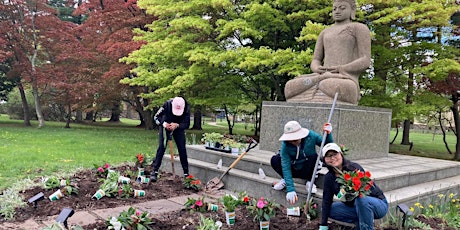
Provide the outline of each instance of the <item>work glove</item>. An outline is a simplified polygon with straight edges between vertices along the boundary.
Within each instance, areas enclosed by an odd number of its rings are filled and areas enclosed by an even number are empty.
[[[330,123],[325,123],[323,127],[323,131],[327,133],[328,134],[330,134],[332,130],[332,127]]]
[[[286,195],[286,200],[289,202],[287,203],[294,204],[298,199],[298,197],[295,191],[291,191],[293,192],[288,192]]]
[[[156,125],[160,125],[160,120],[159,122],[158,118],[154,118],[154,120],[156,124]]]
[[[321,226],[320,225],[319,230],[328,230],[328,226]]]

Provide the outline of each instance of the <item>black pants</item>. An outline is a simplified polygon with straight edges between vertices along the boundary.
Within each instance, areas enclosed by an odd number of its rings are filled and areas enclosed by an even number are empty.
[[[189,174],[188,167],[188,162],[186,150],[186,141],[185,130],[176,129],[172,132],[172,136],[176,144],[179,154],[181,165],[183,169],[184,174]],[[161,165],[162,161],[166,148],[167,143],[169,139],[171,132],[167,130],[160,126],[159,129],[159,146],[157,150],[155,159],[152,163],[153,171],[157,173]],[[166,131],[166,136],[164,136],[164,131]]]
[[[315,153],[315,155],[308,157],[308,159],[300,170],[296,170],[291,164],[291,168],[292,178],[300,178],[305,179],[309,181],[311,180],[314,169],[316,162],[318,156]],[[281,162],[281,158],[280,154],[275,154],[271,159],[271,165],[274,170],[282,177],[280,178],[284,178],[283,173]]]

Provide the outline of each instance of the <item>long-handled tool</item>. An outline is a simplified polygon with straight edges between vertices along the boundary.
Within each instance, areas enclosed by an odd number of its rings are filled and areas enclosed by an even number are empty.
[[[309,211],[310,204],[309,204],[311,196],[312,189],[314,185],[315,180],[318,169],[318,166],[320,162],[322,150],[325,144],[327,133],[328,132],[324,131],[320,148],[319,152],[314,169],[312,176],[311,183],[310,187],[308,189],[307,198],[304,210],[305,210],[305,215],[308,215]],[[338,95],[338,94],[336,91],[333,102],[329,115],[328,120],[327,122],[330,123],[335,107]]]
[[[174,154],[172,136],[173,132],[169,132],[171,133],[168,136],[168,142],[170,153],[171,164],[173,176],[175,177],[176,173],[175,175],[174,160]]]
[[[231,169],[235,167],[238,162],[246,155],[248,151],[252,149],[258,145],[257,141],[256,141],[253,139],[251,139],[249,144],[246,150],[239,156],[238,157],[228,168],[220,177],[217,177],[213,178],[206,184],[205,189],[206,192],[210,192],[215,191],[223,187],[224,187],[224,185],[222,181],[222,179]]]

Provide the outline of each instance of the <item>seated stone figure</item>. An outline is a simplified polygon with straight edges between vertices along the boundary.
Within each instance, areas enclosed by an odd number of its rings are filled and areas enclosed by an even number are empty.
[[[367,26],[361,23],[351,22],[355,17],[355,13],[356,7],[355,0],[334,0],[333,5],[333,18],[335,23],[321,32],[316,43],[313,59],[310,66],[313,73],[299,76],[287,82],[285,88],[285,96],[288,102],[309,102],[328,103],[332,102],[336,92],[338,92],[338,96],[337,103],[346,104],[357,105],[360,98],[360,90],[358,80],[360,74],[370,66],[371,48],[371,43],[370,32]]]

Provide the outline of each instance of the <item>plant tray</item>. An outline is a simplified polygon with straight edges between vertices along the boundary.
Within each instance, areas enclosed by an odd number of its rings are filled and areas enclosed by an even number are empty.
[[[231,153],[231,149],[229,150],[222,149],[213,147],[209,147],[207,146],[204,148],[211,150],[223,152],[227,153]]]

